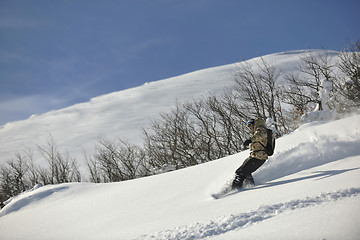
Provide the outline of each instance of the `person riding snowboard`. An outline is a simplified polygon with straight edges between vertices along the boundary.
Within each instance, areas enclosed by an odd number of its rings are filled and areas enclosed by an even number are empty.
[[[250,147],[250,155],[236,171],[235,179],[233,181],[232,185],[232,189],[240,189],[243,187],[244,181],[246,185],[250,185],[254,186],[255,184],[252,174],[255,171],[264,164],[264,162],[268,159],[268,155],[265,151],[265,147],[267,144],[268,139],[267,138],[267,132],[264,120],[260,118],[256,118],[251,120],[247,122],[247,126],[251,132],[252,136],[249,140],[246,140],[243,144],[245,148]]]

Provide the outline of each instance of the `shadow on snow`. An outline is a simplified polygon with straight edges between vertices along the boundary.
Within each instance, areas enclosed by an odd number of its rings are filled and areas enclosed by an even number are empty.
[[[41,188],[37,190],[38,192],[31,194],[30,195],[26,197],[22,196],[23,194],[20,195],[14,199],[8,204],[0,211],[0,217],[2,217],[6,215],[19,210],[31,204],[31,203],[39,201],[47,197],[48,197],[54,193],[70,188],[67,186],[60,186],[46,190],[42,190],[41,192]],[[16,199],[19,198],[18,200]]]

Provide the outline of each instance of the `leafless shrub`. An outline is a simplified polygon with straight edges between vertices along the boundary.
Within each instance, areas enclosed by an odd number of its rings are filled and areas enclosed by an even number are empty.
[[[49,184],[56,184],[70,182],[77,182],[81,181],[81,175],[78,169],[75,159],[71,158],[68,154],[61,154],[51,134],[48,139],[47,144],[39,146],[38,147],[39,152],[48,164],[46,165],[35,165],[33,157],[33,152],[28,148],[21,153],[15,153],[15,158],[8,161],[0,167],[0,202],[4,202],[5,200],[31,188],[36,184],[40,184],[44,185]]]
[[[90,172],[90,181],[95,182],[114,182],[127,180],[142,177],[147,174],[145,163],[145,153],[139,146],[132,144],[120,139],[114,140],[110,140],[106,138],[100,138],[95,154],[91,157],[86,157],[88,168]]]
[[[360,39],[356,42],[350,43],[340,55],[339,54],[340,60],[338,66],[342,74],[336,79],[335,84],[336,91],[337,95],[337,101],[342,103],[338,105],[338,111],[348,111],[354,109],[358,109],[360,106]]]
[[[270,118],[272,119],[277,133],[281,135],[288,132],[289,128],[282,107],[282,89],[279,82],[279,78],[282,74],[282,70],[262,59],[254,66],[247,62],[243,62],[238,65],[238,69],[235,78],[235,83],[236,95],[239,99],[238,104],[243,106],[242,107],[244,115],[249,116],[258,116],[265,119]]]

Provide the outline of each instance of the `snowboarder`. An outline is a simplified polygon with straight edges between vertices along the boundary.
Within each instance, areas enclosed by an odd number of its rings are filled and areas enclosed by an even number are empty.
[[[264,162],[268,159],[268,155],[265,151],[265,146],[267,145],[268,137],[267,131],[264,120],[260,118],[256,118],[251,120],[247,122],[247,126],[252,134],[252,137],[244,142],[243,144],[245,148],[249,147],[251,152],[250,153],[250,157],[248,157],[240,167],[236,170],[236,174],[232,184],[232,189],[241,189],[244,183],[246,185],[254,186],[255,184],[252,174],[255,171],[264,164]]]

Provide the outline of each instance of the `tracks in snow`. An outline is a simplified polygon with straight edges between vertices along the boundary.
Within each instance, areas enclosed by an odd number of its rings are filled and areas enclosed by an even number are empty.
[[[323,193],[314,197],[307,197],[303,199],[292,200],[292,201],[270,205],[264,205],[253,211],[226,216],[211,221],[183,226],[163,231],[150,235],[145,235],[138,238],[139,240],[142,239],[200,239],[212,236],[220,235],[233,230],[246,227],[254,223],[260,222],[274,217],[282,213],[298,209],[316,206],[326,203],[335,201],[350,197],[357,196],[360,192],[360,188],[352,188],[348,189],[345,189],[334,192]]]

